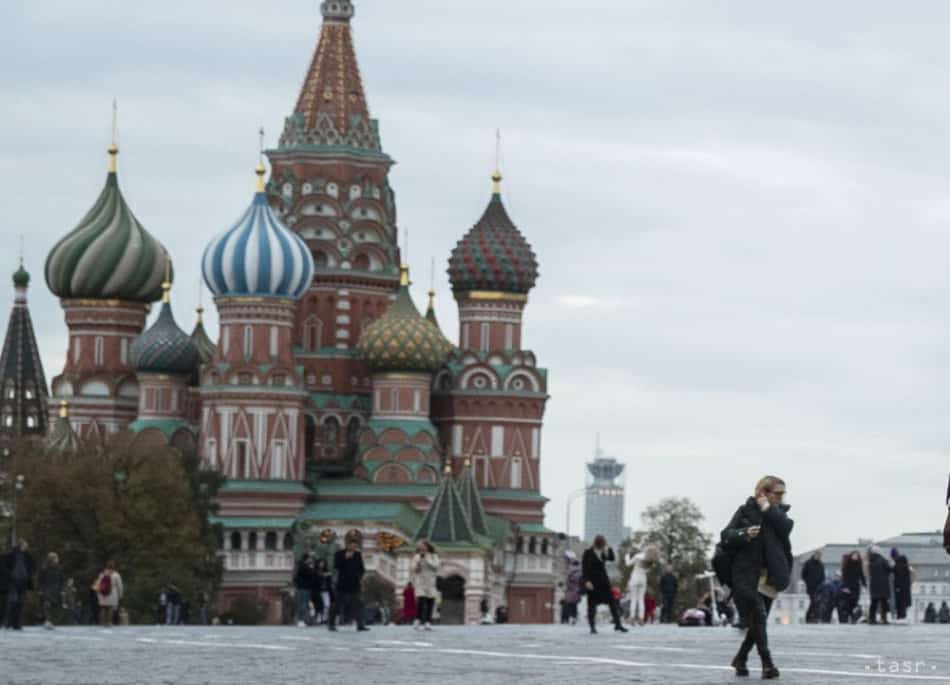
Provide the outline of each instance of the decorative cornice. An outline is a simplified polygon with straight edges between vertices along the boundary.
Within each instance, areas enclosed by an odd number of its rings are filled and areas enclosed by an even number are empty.
[[[467,300],[488,301],[505,301],[521,303],[527,303],[528,299],[527,294],[505,292],[499,291],[474,290],[470,291],[462,291],[453,294],[457,301]]]

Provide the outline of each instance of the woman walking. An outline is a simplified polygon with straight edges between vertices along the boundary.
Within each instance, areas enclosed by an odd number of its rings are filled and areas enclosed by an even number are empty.
[[[45,629],[53,629],[55,623],[59,622],[60,609],[64,606],[64,591],[65,585],[64,576],[59,563],[59,556],[54,552],[50,552],[47,556],[46,562],[39,575],[39,582],[43,603],[44,625]]]
[[[431,621],[437,589],[436,584],[439,563],[439,559],[433,546],[426,540],[420,540],[416,547],[416,551],[411,563],[411,581],[415,590],[417,606],[417,614],[413,625],[417,629],[431,630]]]
[[[766,476],[757,483],[753,495],[737,511],[721,535],[722,544],[733,552],[731,570],[733,597],[748,632],[731,664],[738,676],[748,676],[747,659],[753,645],[757,648],[762,664],[762,679],[779,678],[779,671],[775,666],[769,649],[766,629],[768,613],[777,594],[788,587],[793,559],[789,537],[794,523],[787,515],[788,505],[782,503],[787,489],[783,480],[774,476]]]
[[[856,550],[842,558],[842,600],[839,604],[839,623],[854,623],[856,609],[859,605],[862,586],[867,587],[867,582],[860,553]]]
[[[891,556],[894,561],[894,588],[896,620],[900,624],[906,622],[907,609],[912,606],[911,588],[914,578],[914,571],[905,555],[901,554],[896,548],[892,548]]]
[[[654,544],[647,544],[642,551],[636,554],[627,554],[624,561],[628,567],[633,567],[628,583],[628,594],[630,601],[629,615],[632,622],[644,625],[646,612],[644,603],[647,586],[647,577],[649,572],[655,565],[659,558],[659,550]]]
[[[121,576],[115,571],[114,564],[111,560],[106,562],[103,569],[97,577],[91,588],[96,593],[99,610],[99,623],[101,627],[109,627],[113,624],[115,615],[124,592]]]

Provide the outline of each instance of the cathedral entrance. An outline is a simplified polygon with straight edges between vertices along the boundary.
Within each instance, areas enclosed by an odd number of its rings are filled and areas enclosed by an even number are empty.
[[[437,587],[441,594],[442,600],[440,606],[440,625],[460,625],[465,623],[465,579],[458,574],[443,578],[438,578]]]

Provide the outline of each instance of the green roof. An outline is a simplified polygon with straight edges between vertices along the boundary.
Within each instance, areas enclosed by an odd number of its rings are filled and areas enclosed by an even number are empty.
[[[156,429],[161,431],[168,440],[179,430],[184,429],[197,436],[198,431],[197,427],[182,419],[139,419],[129,424],[129,429],[136,434],[148,429]]]
[[[442,479],[428,511],[421,525],[415,535],[415,540],[426,539],[435,544],[443,543],[456,544],[476,544],[475,534],[464,506],[460,495],[450,474],[446,474]]]
[[[458,487],[464,508],[474,531],[483,535],[489,535],[485,514],[477,485],[475,480],[472,466],[469,464],[464,470],[459,481]]]
[[[482,499],[500,499],[513,500],[536,501],[546,502],[549,500],[540,493],[521,489],[481,489],[480,492]]]
[[[302,483],[293,481],[273,480],[227,480],[220,489],[218,493],[233,492],[272,492],[296,494],[310,494],[311,490],[307,486]]]
[[[318,495],[343,496],[417,496],[432,497],[436,490],[436,484],[375,484],[361,479],[350,478],[346,479],[323,479],[317,482],[316,489]]]
[[[540,534],[552,534],[556,532],[539,523],[534,523],[530,522],[528,523],[522,523],[518,524],[518,528],[521,533]]]
[[[294,518],[278,517],[223,517],[213,516],[208,518],[211,524],[219,524],[228,529],[242,528],[273,529],[290,529],[294,522]]]
[[[297,520],[330,521],[365,521],[390,522],[410,536],[417,530],[422,516],[407,503],[397,502],[370,502],[322,501],[311,505],[298,515]]]
[[[323,409],[327,408],[331,401],[335,401],[336,405],[342,409],[347,409],[360,408],[368,410],[371,406],[371,401],[369,395],[355,394],[339,394],[328,392],[315,392],[310,394],[311,405],[315,408],[319,409]]]

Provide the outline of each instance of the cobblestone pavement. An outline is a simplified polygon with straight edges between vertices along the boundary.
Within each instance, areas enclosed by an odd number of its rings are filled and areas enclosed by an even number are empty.
[[[333,682],[474,684],[515,683],[519,685],[558,683],[595,684],[631,683],[684,684],[737,682],[728,664],[738,644],[739,632],[731,628],[679,628],[671,625],[634,628],[624,636],[604,627],[599,635],[589,635],[584,626],[503,626],[436,627],[432,632],[417,632],[408,627],[375,627],[368,633],[357,633],[348,626],[333,635],[323,628],[137,627],[104,630],[83,627],[0,632],[0,683],[21,685],[150,684],[329,683]],[[781,682],[808,684],[919,681],[950,683],[950,626],[769,626],[775,660],[782,671]],[[757,679],[758,660],[754,655],[749,663]]]

